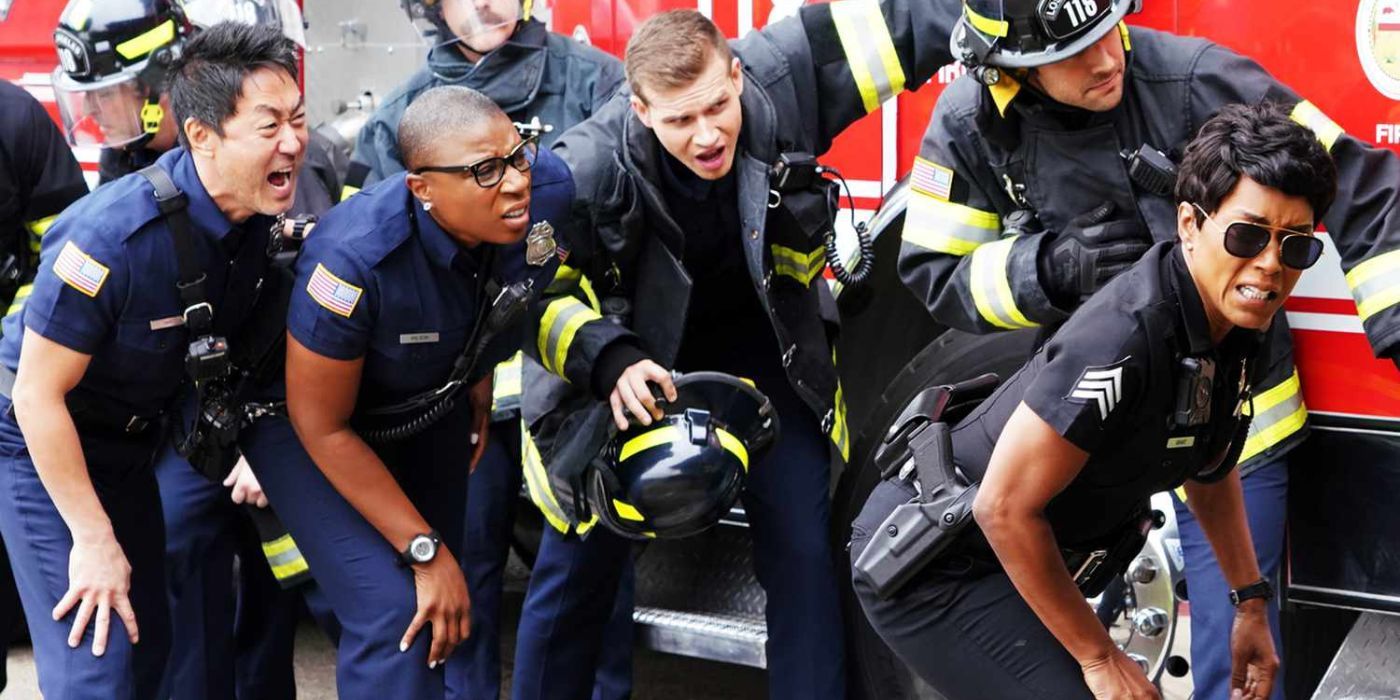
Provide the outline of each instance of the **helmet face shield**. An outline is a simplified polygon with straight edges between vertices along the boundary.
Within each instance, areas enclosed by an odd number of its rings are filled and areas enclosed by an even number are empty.
[[[91,83],[79,83],[70,79],[61,67],[54,71],[52,82],[66,138],[71,147],[86,147],[120,148],[143,138],[148,132],[148,125],[142,113],[153,122],[152,134],[158,127],[162,116],[157,106],[153,109],[147,105],[147,89],[135,74],[119,74],[107,80]]]
[[[520,0],[406,0],[406,8],[415,27],[428,43],[433,46],[459,43],[476,54],[486,54],[507,43],[513,35],[517,24],[524,18]]]

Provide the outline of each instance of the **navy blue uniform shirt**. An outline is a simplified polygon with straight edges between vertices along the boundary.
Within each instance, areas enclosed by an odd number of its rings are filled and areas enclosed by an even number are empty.
[[[1058,433],[1089,455],[1086,465],[1065,490],[1052,499],[1046,513],[1061,546],[1071,546],[1108,535],[1140,509],[1151,494],[1176,487],[1215,463],[1234,436],[1242,372],[1260,376],[1254,358],[1261,333],[1235,327],[1218,346],[1212,346],[1204,305],[1175,243],[1161,243],[1085,303],[1026,364],[953,430],[954,460],[967,476],[980,480],[1010,414],[1022,401]],[[1183,371],[1181,361],[1186,356],[1215,362],[1210,422],[1199,425],[1178,425],[1173,422]]]
[[[361,386],[360,406],[367,407],[397,401],[443,384],[485,309],[483,296],[487,275],[503,283],[532,279],[537,292],[547,285],[559,263],[553,256],[542,266],[528,266],[524,260],[524,242],[502,247],[484,244],[468,249],[449,237],[411,194],[401,173],[361,191],[330,210],[307,239],[297,262],[297,278],[288,315],[288,330],[297,341],[319,355],[344,360],[365,357]],[[542,149],[533,168],[531,214],[532,223],[547,220],[556,228],[564,224],[574,187],[560,158]],[[514,334],[497,352],[484,354],[476,370],[480,374],[520,348],[520,334]]]
[[[80,397],[133,415],[153,415],[166,407],[184,380],[184,359],[189,339],[181,319],[184,307],[175,288],[179,275],[172,239],[154,199],[153,189],[143,177],[132,174],[103,187],[66,209],[44,237],[34,289],[21,312],[5,317],[0,362],[14,370],[18,365],[24,327],[70,349],[92,356],[91,366],[73,392]],[[206,294],[215,312],[215,332],[226,334],[245,320],[266,265],[266,247],[272,218],[255,216],[236,227],[217,207],[198,178],[192,158],[182,147],[164,154],[158,161],[187,199],[197,255],[207,279]]]

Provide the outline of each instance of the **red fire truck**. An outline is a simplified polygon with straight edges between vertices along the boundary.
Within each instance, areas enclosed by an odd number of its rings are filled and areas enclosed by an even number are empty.
[[[1400,373],[1371,353],[1334,248],[1329,245],[1324,261],[1305,275],[1285,310],[1296,341],[1298,363],[1312,436],[1294,457],[1285,590],[1289,663],[1313,671],[1308,693],[1325,671],[1317,697],[1400,697],[1400,616],[1400,586],[1400,556],[1394,554],[1400,523]],[[870,459],[879,434],[914,390],[931,382],[968,378],[984,370],[1009,371],[1024,357],[1031,340],[1023,334],[975,337],[939,329],[893,276],[893,264],[905,202],[901,179],[907,174],[938,94],[963,71],[950,64],[926,85],[893,99],[843,134],[825,160],[841,169],[853,190],[857,218],[870,220],[876,239],[877,272],[868,286],[841,294],[844,328],[839,351],[855,442],[851,462],[834,478],[833,542],[844,542],[848,525],[874,482]],[[1128,22],[1211,39],[1257,60],[1355,136],[1400,150],[1400,0],[1350,0],[1304,3],[1251,0],[1145,0],[1146,9]],[[738,508],[717,528],[689,541],[654,543],[638,556],[638,635],[651,648],[764,667],[763,594],[751,577],[744,513]],[[369,108],[418,63],[423,54],[394,0],[303,0],[307,27],[306,86],[311,115],[318,122]],[[1156,536],[1130,572],[1129,604],[1114,632],[1157,679],[1185,675],[1190,661],[1177,634],[1182,597],[1180,553],[1170,526]],[[556,30],[619,55],[636,24],[653,13],[674,8],[698,8],[734,38],[795,12],[802,0],[535,0],[534,7]],[[50,36],[63,0],[0,0],[0,76],[22,85],[54,109],[48,75],[56,62]],[[874,698],[937,697],[914,681],[863,624],[857,607],[848,613],[853,696]],[[1363,611],[1357,620],[1314,615],[1317,607]],[[529,559],[529,524],[521,524],[521,552]],[[96,153],[78,152],[86,170],[95,171]],[[1187,691],[1166,681],[1170,697],[1186,697]]]

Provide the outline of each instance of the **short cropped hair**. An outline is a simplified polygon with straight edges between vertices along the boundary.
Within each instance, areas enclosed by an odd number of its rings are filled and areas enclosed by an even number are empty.
[[[1337,169],[1330,155],[1311,130],[1293,121],[1281,105],[1261,103],[1256,105],[1234,104],[1225,107],[1203,125],[1186,149],[1178,175],[1175,191],[1177,201],[1194,203],[1207,212],[1217,211],[1222,201],[1233,191],[1242,175],[1264,186],[1306,199],[1312,207],[1315,225],[1321,221],[1336,196]],[[1198,226],[1204,222],[1199,209],[1196,213]]]
[[[182,55],[174,64],[170,86],[170,99],[181,145],[189,146],[184,126],[187,119],[194,118],[223,137],[223,124],[235,114],[245,79],[251,74],[262,69],[281,69],[295,82],[298,75],[298,46],[277,27],[224,21],[198,33],[188,42]]]
[[[461,86],[449,85],[436,87],[421,93],[406,109],[400,121],[397,132],[398,145],[402,161],[409,172],[427,165],[447,165],[430,163],[436,144],[454,135],[482,128],[494,118],[508,119],[506,113],[491,99],[479,91]]]
[[[625,55],[625,73],[632,93],[646,103],[644,86],[666,89],[685,87],[695,81],[705,70],[714,56],[721,58],[727,67],[732,61],[733,55],[727,42],[717,26],[708,18],[694,10],[674,10],[654,15],[641,24],[628,42]]]

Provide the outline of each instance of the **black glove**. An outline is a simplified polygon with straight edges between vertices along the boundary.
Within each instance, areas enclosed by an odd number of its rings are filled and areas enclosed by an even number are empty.
[[[1076,307],[1115,276],[1137,261],[1151,245],[1151,235],[1137,217],[1113,219],[1114,205],[1109,201],[1070,221],[1065,230],[1048,238],[1041,245],[1037,265],[1041,283],[1053,303],[1068,310]]]

